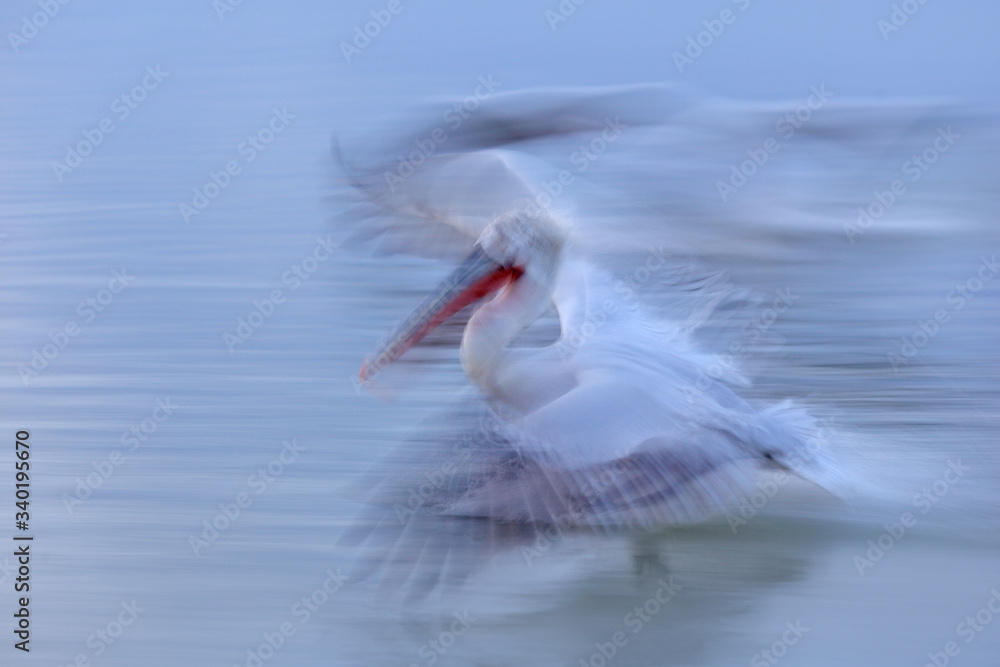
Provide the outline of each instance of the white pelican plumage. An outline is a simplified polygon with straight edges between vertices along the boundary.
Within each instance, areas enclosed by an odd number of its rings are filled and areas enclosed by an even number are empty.
[[[444,452],[384,479],[380,489],[387,518],[372,521],[355,537],[392,527],[375,562],[389,559],[410,573],[419,562],[433,584],[456,542],[453,519],[475,519],[487,522],[477,529],[492,534],[532,534],[539,526],[654,529],[697,521],[724,512],[752,490],[761,466],[779,466],[828,487],[836,486],[841,474],[815,446],[813,423],[803,411],[784,405],[757,411],[733,391],[719,374],[707,372],[717,357],[697,351],[682,327],[637,305],[625,304],[615,276],[588,256],[586,233],[538,204],[537,191],[510,152],[491,149],[436,157],[425,182],[414,178],[403,195],[412,210],[449,224],[448,243],[472,245],[458,267],[381,342],[362,365],[360,379],[367,382],[447,319],[470,304],[480,303],[465,327],[460,349],[461,366],[481,398],[464,401],[447,422],[438,422],[419,439],[438,441]],[[442,183],[442,174],[450,174],[448,194],[468,210],[470,200],[487,200],[482,210],[501,210],[492,218],[452,215],[433,205],[428,182]],[[518,347],[511,342],[555,305],[562,334],[545,347]],[[475,446],[460,453],[448,444],[475,432]],[[399,226],[367,232],[367,238],[401,232]],[[414,488],[430,489],[414,503]],[[399,211],[400,193],[393,193]],[[469,192],[472,183],[483,190]]]
[[[468,320],[459,350],[463,369],[501,421],[519,467],[483,477],[482,483],[450,499],[439,508],[444,514],[510,521],[579,525],[655,527],[696,521],[722,511],[753,484],[753,472],[762,464],[777,464],[807,472],[817,460],[796,422],[787,421],[785,410],[756,411],[722,383],[712,380],[704,391],[707,356],[697,353],[678,331],[646,319],[643,314],[615,305],[614,280],[580,258],[568,257],[566,232],[551,216],[524,209],[503,213],[485,229],[466,259],[392,331],[364,362],[359,376],[365,381],[407,351],[436,326],[467,305],[490,295]],[[510,342],[554,303],[564,333],[554,344],[540,348],[511,348]],[[598,322],[590,335],[570,343],[569,332],[580,331],[588,318]]]

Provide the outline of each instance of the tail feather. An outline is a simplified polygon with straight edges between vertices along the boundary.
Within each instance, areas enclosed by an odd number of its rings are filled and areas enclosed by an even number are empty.
[[[843,499],[856,494],[856,481],[834,453],[835,447],[830,446],[837,441],[840,430],[832,419],[817,420],[804,409],[790,401],[783,401],[760,412],[767,426],[768,435],[764,455],[778,465],[815,484]]]

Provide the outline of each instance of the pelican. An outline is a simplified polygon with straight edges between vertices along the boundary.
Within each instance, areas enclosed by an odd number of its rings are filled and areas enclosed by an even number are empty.
[[[438,453],[421,462],[404,446],[401,459],[379,485],[383,514],[352,535],[356,541],[381,532],[384,539],[369,570],[389,563],[399,582],[420,571],[427,589],[434,586],[461,539],[479,557],[506,537],[531,538],[540,527],[650,531],[701,521],[726,511],[752,492],[761,468],[781,467],[838,494],[845,475],[821,449],[814,420],[789,402],[756,410],[729,386],[740,376],[718,372],[717,356],[699,351],[682,326],[622,297],[621,280],[593,258],[584,227],[540,204],[521,161],[510,152],[493,148],[496,142],[490,134],[490,149],[434,157],[423,181],[414,176],[403,195],[394,191],[395,210],[447,223],[449,248],[468,243],[459,265],[379,343],[362,364],[358,379],[366,385],[436,328],[472,304],[477,306],[464,328],[459,351],[461,367],[476,392],[413,439],[438,446]],[[467,211],[471,200],[499,213],[477,226],[468,221],[478,218],[437,209],[428,191],[443,182]],[[542,348],[516,346],[517,336],[555,307],[561,334]],[[419,245],[420,227],[396,225],[365,234],[365,240],[383,234],[407,235]],[[464,449],[448,446],[471,434],[473,445]]]
[[[570,253],[567,229],[547,212],[522,208],[503,213],[486,227],[463,262],[379,343],[362,365],[359,379],[367,382],[451,316],[471,303],[482,301],[465,328],[459,353],[463,370],[495,414],[508,450],[493,459],[497,469],[482,471],[481,479],[436,499],[441,514],[511,522],[581,526],[654,528],[694,522],[723,511],[753,486],[753,471],[762,466],[782,466],[816,480],[824,479],[817,448],[810,445],[800,412],[784,406],[757,412],[725,385],[708,377],[706,361],[680,333],[617,304],[613,277]],[[555,304],[562,333],[553,344],[539,348],[513,348],[511,341]]]

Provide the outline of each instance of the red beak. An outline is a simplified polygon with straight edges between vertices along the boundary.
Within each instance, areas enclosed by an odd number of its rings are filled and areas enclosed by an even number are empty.
[[[361,367],[359,378],[364,382],[373,377],[377,372],[397,359],[426,336],[431,331],[464,307],[503,287],[521,275],[522,270],[515,267],[506,267],[489,257],[477,243],[465,260],[406,317],[391,332],[368,357]]]

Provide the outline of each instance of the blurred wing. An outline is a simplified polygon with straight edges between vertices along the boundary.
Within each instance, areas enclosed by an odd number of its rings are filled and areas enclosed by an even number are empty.
[[[544,442],[496,414],[479,399],[474,399],[433,420],[380,468],[368,510],[340,541],[365,547],[366,555],[359,560],[351,579],[360,580],[376,575],[385,591],[407,586],[412,596],[423,596],[440,584],[456,585],[495,555],[531,544],[546,527],[610,530],[633,527],[653,528],[698,521],[726,510],[753,484],[757,461],[723,432],[704,428],[699,441],[651,437],[624,454],[586,465],[570,466],[560,445]]]
[[[651,438],[630,454],[584,467],[569,467],[557,456],[538,457],[536,453],[513,449],[507,457],[494,461],[465,493],[447,506],[445,513],[454,516],[480,517],[507,522],[607,529],[640,527],[650,529],[700,521],[723,512],[737,502],[742,492],[752,486],[758,461],[731,445],[724,449],[696,444],[685,445],[658,438]]]
[[[353,230],[345,242],[349,246],[366,245],[380,255],[403,253],[432,258],[458,258],[495,216],[539,195],[542,175],[552,179],[553,167],[525,153],[505,149],[515,144],[602,130],[612,121],[624,127],[657,125],[695,102],[678,87],[657,84],[596,88],[541,89],[489,95],[456,126],[443,120],[438,109],[435,122],[412,123],[383,143],[373,138],[357,151],[361,160],[349,159],[336,137],[333,142],[333,154],[355,196],[362,200],[338,217],[339,223]],[[455,107],[455,99],[440,107]]]
[[[640,389],[597,384],[579,387],[527,417],[512,421],[493,411],[479,396],[471,396],[443,415],[435,417],[380,468],[368,511],[341,540],[368,548],[351,578],[378,576],[385,591],[407,586],[412,596],[424,596],[440,584],[456,585],[497,554],[533,544],[549,528],[608,531],[635,528],[654,529],[697,522],[729,511],[754,490],[758,472],[764,465],[784,467],[838,495],[850,495],[852,478],[827,457],[816,423],[806,412],[786,402],[758,414],[719,384],[719,403],[712,410],[674,419],[659,399],[643,398]]]
[[[433,101],[406,114],[405,130],[389,134],[389,140],[380,140],[384,135],[363,138],[364,148],[358,150],[368,157],[366,171],[373,173],[396,161],[402,153],[404,159],[415,148],[421,148],[429,138],[436,144],[435,151],[452,153],[473,152],[538,140],[602,130],[614,118],[627,127],[660,125],[701,102],[701,98],[686,88],[670,84],[631,84],[619,86],[593,87],[558,87],[530,89],[479,96],[473,109],[468,109],[466,99],[448,98]]]
[[[407,587],[411,599],[425,596],[439,585],[456,586],[495,555],[530,543],[537,538],[538,525],[448,515],[448,506],[502,472],[514,449],[504,432],[509,428],[478,395],[470,394],[427,421],[420,429],[362,480],[372,488],[366,509],[340,539],[340,544],[359,547],[362,551],[349,576],[353,582],[376,579],[384,593]]]
[[[523,178],[528,158],[506,151],[485,151],[476,153],[434,156],[422,162],[420,168],[401,177],[394,165],[378,173],[352,175],[351,184],[364,200],[340,220],[356,227],[344,243],[348,247],[369,246],[379,255],[406,254],[431,258],[456,259],[466,254],[484,228],[497,214],[510,209],[527,200],[534,200],[536,193]]]
[[[542,88],[495,94],[483,99],[477,108],[468,114],[456,132],[449,132],[447,150],[452,151],[472,151],[512,145],[516,143],[602,130],[610,119],[617,119],[628,127],[657,125],[668,122],[671,117],[693,106],[699,99],[682,86],[667,84],[630,84],[618,86]]]

